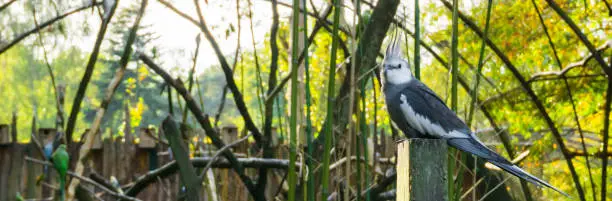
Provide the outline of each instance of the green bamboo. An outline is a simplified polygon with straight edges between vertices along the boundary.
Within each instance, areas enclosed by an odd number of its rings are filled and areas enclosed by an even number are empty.
[[[311,102],[310,79],[309,65],[308,46],[309,48],[308,39],[308,21],[307,14],[308,10],[306,4],[306,0],[302,0],[302,6],[304,10],[302,13],[302,17],[304,21],[302,30],[304,47],[303,50],[304,59],[305,75],[305,85],[306,107],[306,132],[305,132],[307,140],[307,152],[309,157],[307,157],[308,172],[311,173],[315,168],[314,162],[311,156],[313,156],[314,152],[313,139],[314,138],[312,129],[311,114]],[[314,201],[315,197],[314,174],[308,174],[307,181],[307,185],[306,193],[308,201]]]
[[[261,68],[258,55],[255,41],[253,24],[253,20],[252,13],[253,15],[252,6],[253,6],[251,0],[247,0],[248,5],[249,7],[249,11],[248,15],[250,23],[250,27],[251,35],[253,50],[253,56],[255,63],[256,73],[255,78],[256,76],[256,87],[257,101],[260,112],[259,114],[264,114],[264,110],[263,97],[265,97],[264,92],[263,81],[261,74]],[[263,124],[264,120],[264,115],[259,115],[261,123]]]
[[[415,0],[415,35],[414,40],[415,38],[414,51],[414,60],[415,76],[419,81],[420,79],[420,39],[421,41],[420,34],[420,14],[419,1]]]
[[[453,111],[457,112],[457,84],[458,62],[458,46],[457,48],[458,40],[458,0],[453,0],[452,25],[452,30],[451,53],[451,87],[451,107]],[[448,188],[449,198],[454,198],[455,191],[454,184],[455,160],[449,157],[448,164]],[[454,151],[449,149],[449,154],[457,153]]]
[[[284,130],[285,125],[284,124],[283,119],[284,119],[282,110],[283,111],[285,111],[284,102],[283,100],[282,102],[282,97],[284,97],[282,93],[281,91],[279,95],[276,98],[275,103],[276,101],[277,114],[279,133],[280,137],[279,144],[284,144],[285,137],[286,137]]]
[[[197,91],[198,97],[199,99],[200,107],[204,112],[204,103],[203,96],[201,91],[201,87],[198,79],[196,75],[195,80]]]
[[[492,0],[488,0],[487,11],[485,25],[484,34],[482,38],[482,41],[480,49],[477,71],[476,76],[475,74],[476,79],[472,92],[471,97],[471,101],[468,115],[467,124],[470,125],[473,119],[473,115],[477,98],[477,93],[479,86],[480,83],[482,70],[484,62],[484,53],[486,45],[486,40],[488,36],[488,35],[490,16],[492,8]]]
[[[368,128],[366,122],[366,93],[365,95],[367,81],[363,81],[362,83],[361,90],[361,108],[360,113],[361,117],[359,118],[360,120],[360,125],[361,131],[359,136],[361,137],[361,146],[363,146],[363,152],[365,163],[364,167],[365,175],[364,173],[365,181],[365,185],[366,187],[370,186],[369,169],[368,159],[368,154],[367,139],[369,135]],[[370,200],[369,192],[368,192],[365,198],[366,201]],[[357,192],[362,192],[361,191],[361,188],[359,188]],[[357,183],[360,184],[361,182]],[[359,161],[361,160],[356,160]],[[362,163],[357,163],[360,164]],[[359,193],[357,194],[360,195]]]
[[[453,111],[457,112],[457,107],[458,103],[457,96],[457,85],[458,63],[458,0],[453,0],[453,4],[452,25],[452,30],[451,53],[451,63],[452,61],[451,68],[451,107]]]
[[[356,172],[357,170],[356,179],[356,183],[355,181],[357,192],[362,192],[361,191],[362,175],[362,169],[361,171],[362,164],[360,159],[362,158],[362,152],[361,147],[362,149],[361,140],[361,134],[357,134],[356,137],[355,141],[356,157]],[[357,200],[361,200],[361,194],[357,193]],[[358,118],[360,119],[362,111],[358,111]],[[356,127],[360,127],[361,121],[359,120]],[[361,109],[362,108],[358,109],[361,110]],[[347,159],[350,160],[350,159],[351,158]]]
[[[321,180],[322,184],[322,194],[321,192],[322,200],[327,200],[328,193],[329,175],[330,154],[332,138],[332,133],[334,125],[333,112],[334,102],[335,92],[334,94],[335,86],[335,73],[337,50],[339,37],[338,35],[340,11],[340,0],[333,0],[334,8],[333,24],[332,33],[332,43],[330,61],[329,75],[328,80],[327,105],[327,109],[326,113],[328,122],[325,128],[325,136],[324,141],[325,141],[323,157],[323,168]]]
[[[299,0],[293,0],[293,12],[292,35],[292,45],[291,86],[291,106],[290,127],[289,158],[288,181],[289,186],[288,197],[288,201],[295,201],[295,199],[297,176],[296,168],[295,164],[297,156],[296,157],[297,131],[297,88],[298,81],[297,77],[299,64],[298,61],[298,31],[299,9]]]

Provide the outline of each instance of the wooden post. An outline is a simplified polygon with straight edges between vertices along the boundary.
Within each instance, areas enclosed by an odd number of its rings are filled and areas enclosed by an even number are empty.
[[[239,187],[236,186],[237,180],[237,175],[230,170],[224,169],[219,177],[221,186],[221,196],[222,196],[220,200],[233,200],[231,199],[239,200],[239,196],[240,196],[237,192]],[[232,143],[238,139],[238,129],[234,124],[229,124],[221,127],[221,137],[226,144]],[[231,151],[235,150],[234,148],[230,148]]]
[[[0,144],[6,145],[11,143],[11,137],[9,131],[9,125],[5,124],[0,124]]]
[[[448,200],[447,195],[447,144],[445,140],[433,139],[409,139],[397,145],[398,149],[397,178],[397,200],[413,201],[428,200],[444,201]]]

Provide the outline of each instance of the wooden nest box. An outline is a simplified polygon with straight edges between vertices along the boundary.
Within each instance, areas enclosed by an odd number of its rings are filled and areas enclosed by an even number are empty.
[[[39,128],[38,130],[38,134],[37,138],[38,138],[41,144],[41,146],[43,146],[54,141],[55,135],[56,137],[57,132],[55,128]]]

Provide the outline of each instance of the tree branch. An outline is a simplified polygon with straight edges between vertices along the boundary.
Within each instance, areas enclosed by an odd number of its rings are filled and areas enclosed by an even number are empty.
[[[72,144],[72,137],[73,133],[76,123],[82,101],[84,98],[86,90],[90,80],[93,73],[100,49],[101,44],[104,38],[106,31],[118,4],[118,0],[117,0],[110,10],[108,16],[109,17],[104,18],[100,26],[94,46],[89,58],[88,62],[86,66],[84,74],[79,84],[79,88],[78,88],[68,120],[66,128],[66,140],[68,144]],[[68,193],[68,198],[71,198],[71,195],[74,195],[74,187],[71,193],[70,189]]]
[[[586,56],[581,60],[570,64],[558,71],[548,71],[536,73],[533,74],[528,81],[528,82],[532,82],[539,79],[551,76],[555,76],[558,77],[566,75],[569,71],[575,68],[580,67],[584,67],[593,57],[594,59],[594,54],[590,54]],[[612,41],[607,41],[606,43],[596,49],[596,50],[598,54],[606,50],[612,46]]]
[[[67,174],[80,180],[93,185],[115,197],[120,198],[125,200],[138,201],[140,200],[138,199],[130,196],[122,195],[114,191],[107,188],[103,185],[98,183],[93,180],[79,175],[74,172],[70,171],[67,171]],[[49,162],[29,157],[30,156],[26,156],[23,158],[27,161],[46,166],[53,166],[53,164]]]
[[[135,183],[124,193],[128,196],[136,196],[150,184],[156,182],[158,178],[162,179],[174,174],[178,171],[178,167],[176,161],[172,161],[157,169],[150,171],[136,179]],[[286,170],[289,164],[289,160],[276,159],[248,158],[240,158],[236,160],[242,167],[249,168],[259,168],[263,167]],[[218,159],[214,160],[209,157],[197,157],[189,159],[193,166],[200,168],[205,166],[212,162],[212,168],[233,168],[233,164],[226,159]]]
[[[78,176],[83,174],[85,167],[85,163],[89,158],[89,154],[99,130],[102,120],[107,109],[118,86],[123,79],[127,66],[129,60],[132,53],[132,45],[136,38],[138,28],[148,2],[148,0],[142,0],[138,14],[134,23],[132,26],[127,39],[123,53],[119,62],[119,66],[113,78],[109,83],[99,109],[97,110],[96,115],[91,127],[87,133],[84,143],[80,148],[79,155],[76,166],[75,171]],[[118,2],[116,2],[109,12],[111,13],[104,20],[96,41],[95,47],[87,67],[85,74],[81,83],[75,99],[75,104],[72,109],[68,124],[67,140],[72,143],[72,131],[76,122],[76,116],[78,115],[79,107],[83,97],[97,59],[98,52],[107,27],[116,9]],[[79,180],[73,180],[70,184],[68,191],[70,196],[79,183]],[[82,97],[79,99],[79,95]]]
[[[585,144],[584,135],[579,119],[576,107],[576,103],[574,101],[574,97],[567,79],[564,74],[562,77],[564,82],[570,103],[571,103],[574,120],[578,129],[580,136],[583,152],[587,153],[587,149]],[[532,3],[535,9],[543,29],[546,35],[549,44],[553,52],[554,57],[558,67],[563,71],[563,66],[561,61],[557,53],[555,45],[545,24],[544,20],[536,3],[535,0],[531,0]],[[594,181],[591,170],[590,162],[587,154],[585,160],[586,165],[592,192],[593,200],[597,201],[596,197],[596,193]]]
[[[558,145],[559,143],[559,148],[562,152],[567,164],[579,195],[582,201],[585,200],[584,192],[577,173],[570,156],[567,151],[566,146],[555,124],[547,112],[546,109],[533,90],[518,70],[509,59],[490,39],[485,37],[484,39],[489,48],[495,52],[495,53],[512,73],[519,82],[544,119],[550,129]],[[478,26],[461,12],[458,12],[459,16],[462,21],[480,37],[483,38],[483,33]],[[441,0],[444,5],[450,10],[452,10],[452,4],[445,0]]]
[[[277,77],[279,54],[279,50],[277,42],[277,35],[279,27],[279,17],[277,4],[277,0],[272,0],[272,10],[273,14],[272,21],[272,25],[270,29],[270,35],[271,57],[270,70],[269,74],[267,95],[271,94],[276,85],[277,81]],[[272,136],[272,129],[273,111],[274,101],[265,101],[264,110],[264,137],[262,145],[263,153],[263,158],[272,158],[274,154],[274,151],[270,145],[272,138],[277,136]],[[257,191],[262,193],[258,196],[265,197],[265,190],[268,177],[268,172],[267,168],[261,168],[259,172],[257,184]],[[303,49],[307,50],[306,48]]]
[[[97,2],[96,3],[83,6],[69,11],[63,14],[49,20],[21,34],[16,37],[6,45],[0,46],[0,54],[4,53],[6,51],[24,39],[28,36],[39,31],[39,30],[43,29],[56,22],[68,16],[86,9],[90,8],[90,7],[99,5],[102,3]]]
[[[188,15],[182,12],[176,8],[168,2],[164,0],[157,0],[162,4],[180,16],[184,18],[200,28],[203,33],[210,44],[213,48],[220,63],[221,67],[224,72],[225,77],[229,88],[233,95],[234,100],[236,104],[238,110],[244,119],[246,128],[253,133],[254,138],[258,144],[261,144],[261,133],[256,126],[249,113],[245,103],[243,97],[242,93],[238,90],[237,86],[233,77],[233,72],[218,45],[214,37],[208,28],[205,21],[202,16],[200,7],[198,5],[196,8],[201,22],[197,21]]]
[[[178,81],[173,79],[168,73],[155,63],[148,57],[143,54],[139,54],[139,59],[143,61],[150,68],[163,78],[166,82],[176,89],[177,92],[182,96],[185,101],[187,106],[191,111],[201,126],[205,131],[206,135],[210,138],[213,144],[219,149],[220,149],[226,145],[220,138],[218,133],[212,126],[207,116],[203,114],[194,100],[182,83]],[[247,188],[252,195],[256,195],[256,190],[255,186],[249,177],[245,174],[244,169],[238,161],[236,157],[232,152],[228,151],[224,151],[224,156],[227,158],[235,172],[239,175],[240,178]]]
[[[201,175],[199,175],[200,180],[203,180],[205,177],[206,172],[212,167],[214,161],[216,161],[219,156],[225,151],[243,142],[248,139],[251,135],[252,134],[249,134],[242,138],[231,143],[216,151],[216,153],[212,156],[210,160],[207,164],[203,169]]]
[[[612,76],[612,68],[607,64],[605,62],[602,57],[596,49],[594,45],[590,42],[586,36],[567,14],[564,12],[554,0],[546,0],[547,2],[550,6],[570,27],[573,31],[579,38],[595,58],[595,59],[599,64],[604,71],[608,76]],[[605,190],[601,191],[605,193]]]
[[[15,0],[11,0],[1,5],[0,6],[0,12],[1,12],[13,3],[17,1]]]
[[[593,58],[593,54],[589,54],[581,59],[580,61],[572,63],[566,66],[562,70],[556,71],[547,71],[543,72],[535,73],[526,81],[530,84],[536,82],[550,80],[563,79],[563,77],[569,79],[581,78],[586,77],[594,77],[605,76],[605,74],[588,74],[584,75],[568,76],[567,73],[572,70],[578,67],[585,67],[589,61]],[[482,104],[487,105],[499,99],[509,95],[510,93],[520,91],[522,87],[518,87],[511,89],[494,96],[489,97],[482,102]],[[603,52],[612,46],[612,41],[608,41],[608,42],[598,48],[598,52]]]

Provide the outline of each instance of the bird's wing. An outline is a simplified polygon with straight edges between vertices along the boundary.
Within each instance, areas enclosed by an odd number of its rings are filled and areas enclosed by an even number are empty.
[[[68,152],[67,154],[66,150],[62,150],[58,148],[54,153],[53,156],[52,155],[54,165],[57,171],[64,175],[65,175],[68,168],[68,163],[69,159]]]
[[[454,112],[450,110],[440,98],[430,89],[418,80],[412,80],[399,94],[397,102],[405,120],[413,128],[422,133],[433,137],[446,139],[453,138],[469,138],[470,129],[463,121],[458,118]]]

